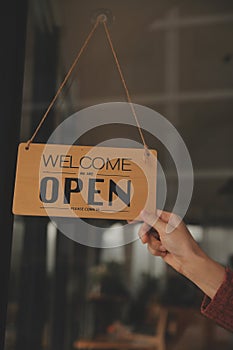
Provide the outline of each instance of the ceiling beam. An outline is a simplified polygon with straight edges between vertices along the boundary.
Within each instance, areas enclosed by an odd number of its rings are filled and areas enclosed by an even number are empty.
[[[206,26],[220,24],[224,24],[228,23],[233,22],[233,14],[229,13],[231,14],[210,15],[210,16],[188,17],[169,19],[167,19],[157,20],[152,23],[149,28],[151,31],[158,30],[165,30],[175,28],[184,28],[193,27]]]
[[[176,102],[180,103],[189,102],[198,102],[220,100],[229,99],[233,99],[233,89],[224,89],[220,90],[207,90],[191,92],[180,92],[171,94],[167,93],[163,94],[144,94],[132,95],[132,101],[138,104],[150,105],[161,104],[165,104],[169,102]],[[124,101],[124,97],[122,95],[118,96],[108,96],[104,96],[87,98],[73,103],[73,108],[78,109],[93,105],[113,101]],[[28,101],[24,101],[23,110],[24,112],[33,110],[44,109],[47,107],[47,104],[33,104]],[[58,109],[62,110],[62,106],[58,106]]]

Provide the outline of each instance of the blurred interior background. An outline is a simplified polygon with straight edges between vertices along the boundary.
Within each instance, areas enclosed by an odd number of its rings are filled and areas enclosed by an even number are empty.
[[[211,257],[225,265],[233,265],[233,165],[232,161],[233,137],[233,4],[231,0],[79,0],[29,0],[21,136],[22,141],[28,140],[73,61],[93,23],[94,16],[101,9],[109,12],[112,19],[109,29],[134,103],[141,104],[157,111],[167,118],[179,132],[187,146],[193,163],[194,173],[194,192],[185,220],[196,240]],[[232,349],[233,339],[231,334],[200,315],[199,308],[203,295],[196,287],[166,266],[161,259],[150,256],[139,240],[124,246],[125,223],[106,223],[103,239],[111,240],[110,226],[114,224],[115,232],[123,241],[120,247],[108,249],[93,248],[74,242],[57,230],[48,218],[24,217],[15,216],[14,226],[5,350],[70,350],[75,348],[75,341],[81,338],[91,338],[105,331],[114,336],[115,330],[127,331],[154,332],[156,321],[151,313],[155,305],[162,305],[168,312],[165,334],[166,349],[183,350]],[[125,95],[102,28],[98,28],[78,67],[36,138],[35,142],[45,142],[56,126],[72,114],[86,107],[105,102],[125,101]],[[158,150],[159,160],[166,176],[168,192],[165,206],[165,210],[172,210],[177,194],[177,178],[175,166],[165,147],[145,132],[146,140],[149,146]],[[128,137],[140,143],[140,138],[134,130],[111,125],[99,129],[81,137],[79,144],[95,145],[102,141],[116,137]],[[92,232],[99,231],[94,222],[90,228]],[[139,226],[134,224],[131,230],[136,234]],[[73,230],[80,230],[78,223]]]

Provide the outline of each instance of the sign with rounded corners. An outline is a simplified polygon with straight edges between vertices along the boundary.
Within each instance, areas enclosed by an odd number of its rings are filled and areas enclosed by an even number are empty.
[[[137,220],[142,209],[156,210],[156,180],[157,152],[152,150],[124,148],[99,147],[51,144],[31,144],[29,149],[26,149],[26,143],[19,144],[13,210],[13,214],[39,216],[92,218],[130,220]]]

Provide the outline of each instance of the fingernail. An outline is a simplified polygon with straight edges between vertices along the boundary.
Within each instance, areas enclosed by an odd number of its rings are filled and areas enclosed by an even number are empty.
[[[143,240],[141,236],[139,236],[139,237],[141,244],[144,244]]]

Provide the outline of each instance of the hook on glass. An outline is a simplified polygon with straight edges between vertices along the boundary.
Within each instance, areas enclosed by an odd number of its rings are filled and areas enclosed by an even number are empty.
[[[98,9],[93,12],[91,18],[91,20],[94,24],[97,20],[98,21],[101,23],[108,23],[106,24],[111,25],[115,19],[112,13],[109,9],[103,8],[99,9]]]

